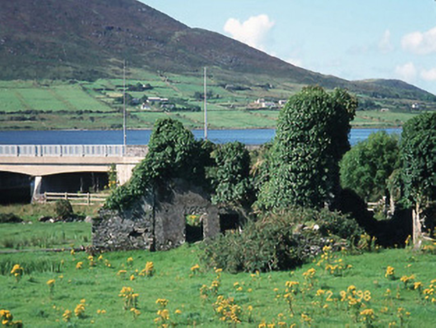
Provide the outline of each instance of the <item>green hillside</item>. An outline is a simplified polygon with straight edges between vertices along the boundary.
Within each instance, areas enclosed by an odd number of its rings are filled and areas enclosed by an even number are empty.
[[[123,81],[119,79],[100,79],[93,82],[81,81],[0,81],[0,130],[80,129],[119,129],[122,125],[123,100]],[[197,96],[203,92],[202,79],[175,75],[162,77],[149,75],[146,80],[126,80],[126,89],[137,84],[148,84],[150,88],[142,91],[127,91],[127,127],[131,129],[150,129],[158,118],[171,117],[182,121],[185,126],[193,129],[203,127],[203,100]],[[208,109],[209,127],[213,129],[234,128],[274,128],[280,108],[261,108],[255,102],[259,97],[276,101],[287,98],[297,90],[296,86],[284,83],[269,89],[253,86],[244,90],[230,90],[215,82],[213,76],[208,82]],[[410,111],[411,105],[406,101],[400,104],[394,101],[390,104],[386,101],[381,111],[381,104],[376,108],[359,111],[353,125],[361,127],[398,127],[420,111]],[[166,105],[158,102],[146,109],[141,108],[144,97],[152,97],[167,98],[173,108],[162,108]],[[432,103],[423,103],[428,109],[432,109]]]
[[[274,127],[277,110],[270,111],[252,103],[259,98],[276,102],[286,99],[306,85],[319,85],[327,89],[344,88],[357,95],[363,110],[410,113],[413,105],[419,104],[419,111],[436,110],[436,96],[404,82],[395,80],[378,80],[350,81],[302,69],[222,35],[201,29],[191,28],[136,0],[38,0],[16,0],[3,3],[0,13],[0,114],[0,129],[111,129],[120,128],[122,105],[124,62],[126,66],[129,128],[150,128],[157,117],[170,116],[178,118],[190,127],[199,127],[201,118],[197,110],[202,106],[201,95],[203,91],[203,68],[208,66],[208,102],[211,113],[211,128],[233,128]],[[372,118],[365,114],[355,121],[360,125],[400,125],[405,118],[394,115]],[[149,110],[139,110],[144,97],[168,98],[166,111],[156,104]],[[138,83],[148,86],[143,90],[134,88]]]

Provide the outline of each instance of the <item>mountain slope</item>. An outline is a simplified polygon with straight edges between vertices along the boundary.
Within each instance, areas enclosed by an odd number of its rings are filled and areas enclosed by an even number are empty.
[[[105,77],[120,78],[124,59],[130,68],[130,73],[146,71],[156,74],[164,72],[200,75],[204,66],[213,67],[216,75],[224,82],[234,81],[244,74],[251,74],[251,81],[264,77],[275,78],[298,85],[317,84],[327,88],[344,87],[356,93],[362,93],[370,96],[375,93],[382,98],[436,99],[433,95],[416,88],[411,92],[410,86],[402,82],[364,81],[350,82],[336,77],[324,75],[299,68],[220,34],[200,29],[193,29],[150,7],[135,0],[16,0],[2,2],[0,13],[0,80],[19,79],[67,79],[90,80]]]
[[[336,78],[327,78],[322,75],[298,68],[285,62],[219,34],[199,29],[193,29],[135,0],[37,0],[16,0],[3,3],[0,13],[0,79],[33,78],[90,78],[104,76],[119,76],[119,65],[125,58],[131,66],[155,71],[159,70],[179,73],[199,70],[204,66],[217,66],[224,70],[287,77],[293,82],[308,84],[319,83],[326,86],[332,82],[336,85],[345,84],[343,80]]]

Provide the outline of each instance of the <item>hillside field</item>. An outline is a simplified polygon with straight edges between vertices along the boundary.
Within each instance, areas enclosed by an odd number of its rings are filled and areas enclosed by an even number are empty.
[[[78,81],[32,81],[26,80],[0,81],[0,130],[38,130],[61,129],[121,129],[123,120],[123,106],[122,102],[123,88],[123,79],[99,79],[94,82]],[[130,98],[138,99],[138,104],[127,104],[127,127],[133,129],[151,129],[158,118],[169,117],[180,120],[186,127],[193,129],[203,127],[203,100],[197,96],[203,92],[202,80],[198,78],[174,75],[162,77],[149,74],[145,80],[130,79],[126,81],[126,86],[134,86],[138,84],[149,84],[151,88],[141,91],[126,91]],[[245,90],[229,90],[211,79],[208,89],[208,122],[211,129],[275,128],[279,109],[256,108],[254,101],[259,98],[275,100],[288,99],[296,90],[294,85],[283,83],[271,89],[265,89],[261,87],[252,87]],[[361,127],[397,127],[418,113],[404,110],[405,105],[394,102],[385,101],[383,104],[388,111],[372,110],[358,111],[352,126]],[[143,96],[166,98],[175,105],[175,109],[165,110],[158,104],[152,105],[150,109],[142,110],[140,100]],[[202,111],[190,111],[189,108],[196,108]]]

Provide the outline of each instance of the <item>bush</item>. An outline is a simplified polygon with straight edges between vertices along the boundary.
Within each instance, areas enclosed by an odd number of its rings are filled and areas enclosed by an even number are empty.
[[[72,216],[74,214],[73,209],[71,204],[68,200],[60,199],[62,200],[57,200],[55,204],[55,212],[57,216],[63,219],[65,219]]]
[[[19,223],[23,222],[23,220],[14,214],[10,213],[0,213],[0,223]]]
[[[351,241],[357,241],[361,231],[355,221],[343,215],[323,209],[319,211],[308,209],[293,208],[280,215],[269,215],[255,222],[250,220],[244,227],[242,233],[234,231],[228,231],[214,239],[204,242],[202,260],[207,266],[220,268],[233,273],[241,271],[252,272],[256,271],[287,270],[305,262],[322,251],[322,247],[330,243],[333,235],[337,238],[347,238]],[[314,226],[319,225],[319,230]]]

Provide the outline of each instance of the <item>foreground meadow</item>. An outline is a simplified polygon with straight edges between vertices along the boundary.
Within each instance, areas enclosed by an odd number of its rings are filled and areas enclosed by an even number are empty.
[[[352,255],[345,252],[333,252],[326,246],[323,255],[312,262],[290,272],[252,273],[229,274],[217,269],[206,270],[197,258],[201,251],[198,245],[186,245],[176,250],[152,253],[144,251],[116,252],[91,255],[84,252],[65,251],[56,253],[36,253],[0,254],[0,310],[8,310],[13,316],[13,321],[21,320],[26,327],[269,327],[434,327],[436,318],[436,263],[434,255],[405,249],[381,250],[377,252]],[[434,245],[426,249],[434,252]]]

